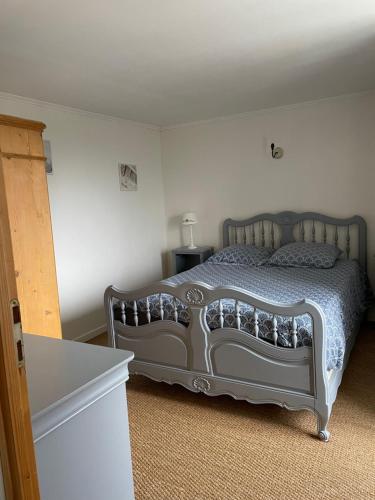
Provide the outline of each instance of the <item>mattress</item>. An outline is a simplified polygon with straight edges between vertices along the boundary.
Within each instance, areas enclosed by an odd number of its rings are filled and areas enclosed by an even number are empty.
[[[327,337],[327,370],[340,369],[343,365],[346,344],[349,338],[356,333],[367,305],[366,279],[357,262],[352,260],[339,260],[332,269],[294,268],[266,266],[257,267],[233,264],[221,264],[205,263],[163,281],[168,284],[181,284],[188,281],[199,281],[212,286],[236,286],[270,301],[280,303],[292,303],[305,299],[309,299],[317,303],[323,311],[325,317]],[[296,316],[297,326],[297,346],[312,346],[312,320],[309,314]],[[278,330],[278,345],[288,348],[292,346],[292,318],[287,316],[277,316]],[[259,328],[259,337],[272,343],[272,314],[258,310]],[[241,330],[254,335],[253,307],[240,301]],[[230,299],[223,299],[224,326],[236,328],[235,301]],[[217,300],[209,305],[207,311],[207,323],[211,330],[219,328],[220,324],[219,304]],[[164,293],[162,297],[163,302],[164,318],[173,320],[175,303],[173,297]],[[160,319],[160,295],[149,296],[149,304],[152,321]],[[189,310],[181,302],[177,301],[178,321],[185,324],[189,324]],[[146,300],[138,300],[137,305],[140,320],[139,324],[146,322]],[[127,304],[128,311],[132,308],[132,304]]]

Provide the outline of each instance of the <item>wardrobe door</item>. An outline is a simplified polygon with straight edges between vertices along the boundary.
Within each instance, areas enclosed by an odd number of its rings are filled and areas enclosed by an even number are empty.
[[[44,124],[0,115],[0,138],[1,172],[3,180],[3,193],[6,203],[10,229],[15,276],[24,332],[40,335],[61,338],[61,327],[57,284],[48,192],[42,136]]]

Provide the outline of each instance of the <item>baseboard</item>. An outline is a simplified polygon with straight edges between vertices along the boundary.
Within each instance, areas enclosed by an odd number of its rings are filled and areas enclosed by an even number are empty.
[[[85,342],[92,339],[101,334],[106,332],[106,324],[105,324],[96,328],[84,333],[73,339],[74,341]]]

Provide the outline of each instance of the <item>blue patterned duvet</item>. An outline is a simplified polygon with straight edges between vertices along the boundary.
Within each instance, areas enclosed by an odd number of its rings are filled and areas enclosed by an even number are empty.
[[[267,300],[282,303],[293,303],[306,298],[318,303],[325,315],[327,330],[327,369],[338,369],[342,367],[347,339],[357,330],[366,306],[366,288],[364,276],[357,262],[349,260],[339,260],[332,269],[293,268],[265,266],[256,267],[243,265],[205,263],[163,281],[170,284],[181,284],[187,281],[200,281],[212,286],[233,286],[240,287]],[[298,327],[298,346],[311,346],[312,330],[312,319],[307,313],[296,318]],[[278,345],[292,348],[292,326],[290,317],[278,317]],[[241,330],[254,334],[253,307],[241,302]],[[266,340],[272,341],[272,315],[266,312],[259,312],[260,327],[259,336]],[[223,300],[224,308],[224,326],[235,327],[235,300]],[[218,302],[208,305],[207,322],[211,330],[219,327],[219,313]],[[173,298],[166,294],[163,298],[164,306],[164,319],[173,319]],[[154,320],[160,318],[159,297],[153,295],[150,299],[151,316]],[[178,303],[179,321],[189,323],[189,313],[183,304]],[[138,307],[144,312],[146,303],[140,300]]]

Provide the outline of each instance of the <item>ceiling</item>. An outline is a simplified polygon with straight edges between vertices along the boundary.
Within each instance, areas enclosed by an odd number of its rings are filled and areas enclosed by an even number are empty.
[[[70,0],[0,0],[0,91],[134,120],[163,126],[217,117],[375,88],[375,0]]]

